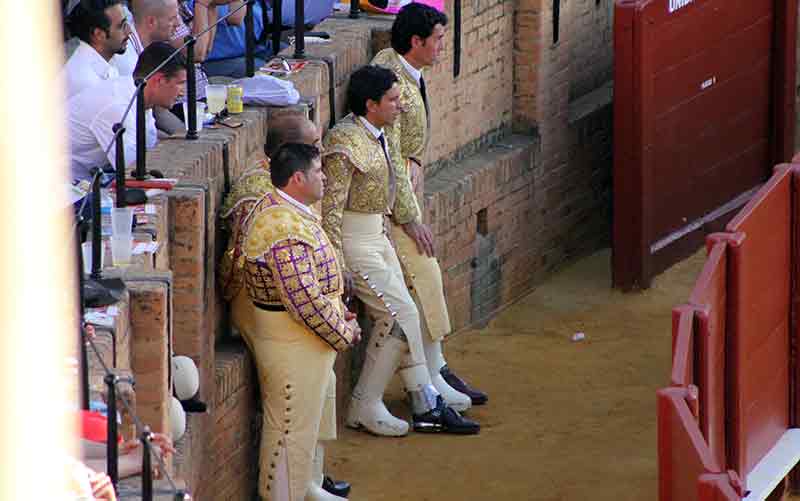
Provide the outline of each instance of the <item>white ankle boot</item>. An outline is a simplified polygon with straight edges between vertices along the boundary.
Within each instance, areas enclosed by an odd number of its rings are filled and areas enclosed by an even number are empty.
[[[428,369],[433,385],[442,396],[447,405],[457,411],[462,412],[466,411],[472,406],[472,402],[469,396],[454,389],[442,378],[440,371],[446,364],[442,351],[441,341],[431,341],[428,335],[423,335],[423,343]]]
[[[365,428],[373,434],[385,436],[405,436],[408,432],[409,426],[407,422],[393,416],[384,405],[383,394],[397,367],[400,357],[406,349],[406,343],[386,333],[381,339],[370,339],[360,377],[352,395],[346,421],[347,426],[353,428]]]
[[[315,454],[312,464],[312,475],[310,484],[306,492],[305,501],[346,501],[347,498],[337,496],[326,491],[322,488],[324,464],[324,449],[322,445],[318,443],[315,450]]]

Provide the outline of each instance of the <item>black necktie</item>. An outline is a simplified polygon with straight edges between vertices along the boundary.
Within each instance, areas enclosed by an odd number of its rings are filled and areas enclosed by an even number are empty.
[[[389,177],[388,208],[390,212],[393,209],[396,191],[396,178],[392,163],[389,156],[384,134],[382,133],[377,137],[382,147],[387,164]]]
[[[420,77],[419,86],[423,102],[426,109],[427,111],[428,105],[426,92],[426,88],[424,79],[421,75]]]

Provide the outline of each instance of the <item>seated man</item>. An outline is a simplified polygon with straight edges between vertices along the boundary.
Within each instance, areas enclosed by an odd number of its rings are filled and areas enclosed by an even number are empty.
[[[228,245],[220,265],[220,279],[224,298],[231,303],[231,325],[245,340],[256,357],[252,342],[255,320],[255,308],[244,287],[243,253],[244,223],[256,203],[268,192],[274,190],[270,177],[269,160],[284,143],[299,143],[318,146],[321,142],[319,128],[309,119],[299,115],[291,115],[271,120],[264,149],[267,159],[260,162],[242,174],[225,200],[222,214],[229,233]],[[351,489],[347,482],[333,480],[323,474],[324,450],[322,443],[318,443],[314,453],[314,472],[311,489],[317,490],[321,488],[335,496],[346,497]],[[335,374],[331,372],[318,438],[319,442],[337,439],[335,408],[336,404],[335,392],[336,382]]]
[[[80,42],[65,65],[63,72],[68,98],[105,80],[109,80],[119,76],[118,69],[109,62],[116,55],[124,53],[127,47],[131,29],[121,0],[95,0],[79,3],[68,16],[66,24],[70,34],[79,38]]]
[[[155,42],[170,42],[180,22],[177,0],[132,0],[130,4],[133,16],[129,19],[131,29],[130,40],[126,51],[122,54],[115,55],[111,62],[118,70],[121,76],[132,76],[140,55],[146,47]],[[183,128],[183,123],[167,109],[157,105],[150,113],[154,116],[158,129],[170,135]]]
[[[117,168],[115,147],[111,144],[114,137],[113,126],[121,121],[136,90],[133,77],[144,77],[169,58],[173,51],[169,44],[160,42],[150,45],[140,56],[134,75],[101,82],[97,85],[78,94],[68,101],[68,123],[72,176],[73,180],[92,179],[91,170],[96,167],[110,166]],[[170,108],[185,87],[186,79],[185,60],[180,54],[167,62],[147,83],[144,93],[145,110],[157,106]],[[131,164],[136,161],[136,106],[134,102],[123,124],[126,130],[123,138],[126,163]],[[154,146],[150,138],[154,136],[152,129],[148,135],[148,147]]]
[[[254,33],[256,40],[262,39],[264,35],[264,14],[260,0],[233,14],[217,26],[214,42],[204,64],[205,71],[210,76],[226,76],[236,78],[246,77],[246,49],[244,16],[246,9],[253,7]],[[241,0],[235,0],[223,6],[218,1],[217,16],[221,18],[241,6]],[[268,54],[264,44],[256,44],[255,69],[259,68],[265,64],[265,60]]]

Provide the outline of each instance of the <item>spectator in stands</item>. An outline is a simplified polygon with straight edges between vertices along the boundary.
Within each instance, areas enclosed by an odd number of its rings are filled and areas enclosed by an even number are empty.
[[[173,47],[181,47],[185,42],[186,37],[199,34],[208,28],[210,19],[214,19],[212,23],[216,21],[216,9],[200,3],[195,4],[194,0],[182,0],[179,4],[179,15],[180,21],[171,40]],[[195,82],[196,96],[197,100],[204,100],[206,96],[207,77],[200,63],[204,61],[212,42],[217,28],[213,28],[197,39],[194,46]],[[188,87],[186,95],[179,97],[178,101],[171,111],[175,115],[185,122],[187,118],[183,116],[183,103],[187,101]],[[199,122],[203,117],[198,117]]]
[[[409,171],[419,173],[405,179],[420,179],[423,173],[422,162],[431,133],[430,106],[421,70],[436,63],[444,45],[445,27],[448,21],[446,15],[434,8],[420,3],[409,3],[398,12],[392,27],[392,46],[379,52],[371,62],[391,69],[398,78],[402,112],[392,125],[386,127],[387,134],[393,136],[399,146],[394,164],[406,166]],[[423,340],[427,364],[434,385],[444,397],[446,402],[458,411],[465,411],[473,404],[482,405],[489,399],[485,393],[468,385],[449,368],[443,354],[442,341],[451,330],[440,267],[434,255],[432,234],[428,226],[424,224],[418,211],[416,218],[400,221],[393,214],[390,227],[393,242],[401,258],[401,263],[409,284],[409,290],[422,316]],[[416,196],[416,203],[422,208],[422,197]]]
[[[246,48],[244,16],[246,9],[253,7],[254,29],[254,35],[257,41],[264,38],[264,17],[265,13],[261,2],[257,1],[244,9],[238,11],[218,25],[214,40],[213,46],[206,59],[204,67],[208,76],[226,76],[236,78],[246,77]],[[221,5],[217,1],[217,16],[222,17],[242,5],[242,0],[234,0],[225,5]],[[259,68],[265,64],[265,59],[268,55],[264,44],[260,43],[256,47],[255,68]]]
[[[125,52],[131,31],[121,0],[86,0],[77,4],[67,18],[67,27],[70,34],[81,40],[64,67],[64,76],[68,98],[105,80],[116,78],[119,74],[117,68],[109,63],[114,56]]]
[[[114,136],[112,126],[121,120],[136,89],[133,77],[144,77],[169,58],[173,51],[168,43],[153,43],[141,54],[133,76],[122,76],[113,80],[104,81],[70,99],[67,104],[72,176],[74,180],[91,179],[91,168],[109,165],[116,167],[115,148],[107,149]],[[156,106],[170,108],[185,88],[186,78],[185,59],[179,54],[167,62],[149,81],[144,92],[145,108],[150,109]],[[124,138],[126,163],[134,163],[136,158],[135,106],[134,105],[122,125],[127,129]],[[149,131],[147,147],[155,146],[155,142],[151,140],[154,131]]]
[[[157,42],[170,42],[180,22],[178,0],[130,0],[132,15],[128,17],[131,25],[130,42],[127,49],[123,54],[114,56],[111,62],[118,70],[121,76],[132,76],[140,54],[151,44]],[[167,109],[156,105],[151,112],[154,116],[157,128],[169,136],[183,129],[183,123]]]

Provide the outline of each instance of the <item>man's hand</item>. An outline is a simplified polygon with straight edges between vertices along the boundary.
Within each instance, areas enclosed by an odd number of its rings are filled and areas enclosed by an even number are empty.
[[[419,253],[430,257],[434,257],[433,237],[431,232],[427,225],[414,221],[411,222],[403,225],[402,226],[404,230],[416,243]]]
[[[419,186],[420,181],[422,177],[422,166],[414,159],[409,159],[408,166],[410,179],[413,191],[416,192]]]
[[[356,315],[350,311],[346,310],[344,313],[344,317],[352,329],[354,334],[351,346],[355,345],[360,342],[361,338],[361,329],[356,319]]]
[[[104,473],[94,473],[89,476],[89,481],[94,499],[106,501],[115,501],[117,500],[114,489],[109,476]]]

